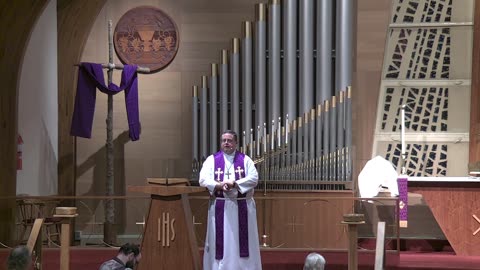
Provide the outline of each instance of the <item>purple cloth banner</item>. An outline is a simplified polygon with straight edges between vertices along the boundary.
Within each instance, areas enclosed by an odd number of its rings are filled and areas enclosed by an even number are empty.
[[[240,257],[249,257],[248,232],[248,213],[247,204],[245,199],[237,200],[238,206],[239,236],[239,249]],[[215,258],[219,260],[223,259],[224,251],[224,214],[225,200],[221,199],[217,199],[215,202],[215,233],[216,253]],[[235,175],[235,181],[245,177],[244,159],[245,155],[237,151],[236,151],[233,163]],[[221,174],[220,179],[223,183],[225,172],[225,163],[223,153],[224,152],[220,151],[214,154],[214,159],[215,163],[214,170]],[[223,191],[216,191],[214,195],[218,198],[224,198]],[[245,198],[247,194],[241,194],[239,191],[237,198]]]
[[[91,138],[91,132],[95,108],[96,94],[96,87],[102,92],[110,95],[114,95],[124,90],[125,96],[125,101],[129,126],[129,135],[132,141],[139,140],[141,126],[139,119],[138,96],[137,66],[133,65],[125,65],[122,73],[120,87],[112,83],[106,86],[105,83],[102,65],[93,63],[81,63],[78,75],[77,90],[71,128],[71,135],[87,138]]]
[[[400,175],[397,180],[399,193],[399,219],[400,227],[404,227],[404,228],[408,227],[408,176],[404,175]]]

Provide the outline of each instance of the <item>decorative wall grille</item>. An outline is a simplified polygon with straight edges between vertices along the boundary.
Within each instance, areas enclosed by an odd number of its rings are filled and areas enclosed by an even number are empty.
[[[388,29],[381,87],[378,103],[377,121],[373,154],[382,156],[393,163],[400,173],[401,155],[400,133],[401,129],[401,106],[405,104],[405,124],[407,159],[406,164],[407,175],[421,177],[448,176],[465,176],[468,172],[468,150],[471,78],[471,65],[473,30],[473,0],[462,1],[444,0],[394,0],[391,21]]]

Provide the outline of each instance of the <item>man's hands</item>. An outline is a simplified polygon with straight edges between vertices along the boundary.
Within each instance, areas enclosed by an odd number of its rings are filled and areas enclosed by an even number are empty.
[[[216,182],[214,191],[219,191],[223,190],[223,183],[219,181],[215,180],[215,182]]]
[[[235,181],[233,180],[225,180],[223,183],[223,190],[225,191],[229,191],[235,187]]]
[[[215,179],[216,184],[215,187],[215,191],[223,190],[224,191],[231,191],[234,187],[235,189],[235,181],[233,180],[224,180],[223,182],[217,181]]]

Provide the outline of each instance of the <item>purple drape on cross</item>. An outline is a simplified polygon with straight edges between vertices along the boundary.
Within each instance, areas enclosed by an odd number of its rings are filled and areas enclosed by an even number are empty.
[[[245,199],[237,200],[238,206],[239,238],[240,257],[249,257],[248,232],[248,218],[247,203]],[[216,253],[215,257],[218,261],[223,258],[224,250],[224,212],[225,200],[220,199],[215,201],[215,231]],[[245,155],[237,151],[234,157],[233,164],[234,168],[238,169],[238,173],[235,173],[235,181],[245,177],[245,172],[244,161]],[[223,152],[221,151],[214,154],[215,165],[214,167],[221,181],[223,182],[225,173],[225,162]],[[223,191],[217,191],[214,195],[218,198],[223,198]],[[242,194],[238,192],[238,198],[245,198],[247,194]]]
[[[95,108],[96,94],[96,87],[103,93],[114,95],[124,90],[125,96],[125,101],[129,126],[129,136],[133,142],[139,139],[141,127],[139,119],[138,94],[137,65],[125,65],[121,77],[121,82],[120,86],[110,83],[107,88],[105,84],[102,65],[93,63],[81,63],[79,69],[74,111],[72,119],[71,130],[71,135],[87,138],[91,138],[91,133]]]

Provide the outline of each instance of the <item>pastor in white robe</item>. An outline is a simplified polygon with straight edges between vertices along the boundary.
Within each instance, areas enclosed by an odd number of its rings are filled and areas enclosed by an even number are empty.
[[[212,196],[209,203],[206,240],[204,249],[203,266],[203,270],[239,270],[243,269],[248,270],[262,270],[259,243],[256,210],[256,206],[253,197],[254,189],[258,182],[258,173],[252,160],[246,154],[244,159],[245,177],[236,181],[236,187],[229,191],[223,191],[224,198],[216,198],[214,195],[215,184],[219,183],[214,180],[219,178],[215,173],[215,165],[214,156],[212,155],[206,159],[200,172],[200,177],[199,181],[200,185],[207,188]],[[248,243],[249,257],[240,257],[239,244],[238,199],[247,201],[248,231]],[[215,256],[216,252],[215,210],[215,200],[225,200],[224,211],[224,229],[223,258],[218,261]],[[231,155],[223,154],[225,162],[224,174],[225,179],[235,179],[235,169],[233,165],[235,152]],[[246,198],[237,199],[238,192],[246,194]]]

